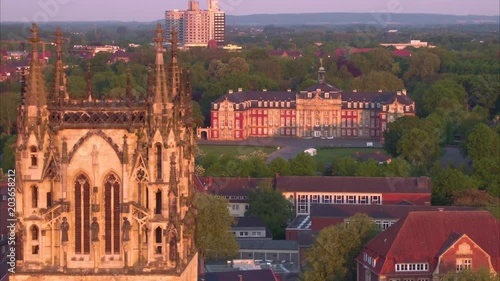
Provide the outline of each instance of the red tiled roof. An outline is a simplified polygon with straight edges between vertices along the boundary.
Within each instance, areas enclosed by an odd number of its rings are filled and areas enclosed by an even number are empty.
[[[199,177],[200,181],[204,188],[207,192],[215,195],[228,196],[247,196],[251,191],[264,186],[272,185],[273,179],[271,178],[236,178],[214,177]]]
[[[399,193],[431,193],[431,179],[426,177],[414,178],[409,177],[405,178],[377,177],[329,177],[323,176],[315,177],[311,176],[307,177],[293,176],[280,176],[276,182],[276,188],[283,191],[288,192],[356,192]]]
[[[375,268],[371,268],[379,275],[386,275],[393,272],[395,263],[410,263],[429,262],[430,273],[435,269],[439,255],[443,250],[450,246],[450,239],[456,236],[465,234],[491,256],[494,269],[498,272],[500,268],[500,226],[499,221],[493,215],[486,211],[438,211],[436,212],[410,212],[406,218],[402,219],[366,244],[356,260],[364,265],[363,256],[365,252],[373,258],[379,258]]]
[[[353,216],[358,213],[363,213],[374,219],[399,219],[408,215],[408,213],[417,211],[421,212],[428,211],[434,212],[440,209],[447,211],[469,211],[477,209],[472,207],[440,206],[405,205],[365,205],[361,204],[357,205],[349,204],[311,204],[311,209],[310,213],[311,218],[321,217],[328,218],[347,218]]]
[[[393,57],[394,56],[399,57],[408,57],[412,56],[412,52],[408,50],[405,49],[401,50],[399,50],[397,49],[392,52]]]

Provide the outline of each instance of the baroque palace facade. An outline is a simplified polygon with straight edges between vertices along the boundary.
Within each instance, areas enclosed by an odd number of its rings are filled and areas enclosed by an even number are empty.
[[[13,280],[126,280],[197,280],[197,250],[194,244],[194,231],[196,212],[193,206],[194,166],[191,91],[189,72],[183,72],[178,64],[176,33],[172,31],[171,63],[164,65],[162,28],[158,23],[157,32],[156,63],[149,68],[148,89],[143,98],[134,98],[129,75],[125,98],[113,100],[97,100],[93,97],[89,66],[88,97],[83,100],[74,99],[67,90],[62,59],[62,35],[59,28],[56,33],[57,57],[54,76],[54,88],[47,92],[38,51],[38,27],[33,23],[31,43],[33,47],[29,76],[25,77],[26,85],[18,112],[18,134],[16,158],[17,184],[17,265]]]
[[[244,91],[240,89],[236,92],[231,91],[211,104],[211,127],[198,130],[198,137],[203,139],[216,140],[243,140],[249,137],[266,137],[275,136],[308,138],[312,137],[333,139],[338,137],[365,138],[375,138],[382,139],[384,131],[389,123],[402,116],[415,114],[415,102],[406,95],[406,90],[394,92],[345,92],[325,82],[325,68],[319,67],[317,84],[297,93],[289,91]]]

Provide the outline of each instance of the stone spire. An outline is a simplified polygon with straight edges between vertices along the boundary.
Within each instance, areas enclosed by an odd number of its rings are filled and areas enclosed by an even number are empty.
[[[157,43],[156,51],[155,72],[154,91],[154,95],[153,102],[157,105],[168,101],[167,88],[167,82],[164,64],[163,51],[163,45],[164,39],[162,34],[163,30],[158,22],[156,32],[158,37],[153,38],[153,41]],[[156,108],[155,112],[160,113],[162,108]]]
[[[67,90],[66,83],[66,79],[64,71],[64,66],[62,60],[62,34],[58,26],[55,34],[56,36],[55,45],[56,43],[56,60],[55,65],[54,84],[54,88],[51,95],[51,100],[54,102],[58,102],[61,106],[64,102],[69,100],[69,96]]]
[[[126,83],[126,97],[125,97],[127,102],[127,106],[129,106],[130,107],[133,101],[132,87],[131,85],[130,68],[127,68]]]
[[[92,102],[92,91],[91,74],[91,66],[90,62],[88,63],[87,64],[87,93],[89,103],[91,100]]]
[[[37,106],[40,108],[46,106],[47,102],[47,98],[45,90],[45,83],[42,71],[42,65],[39,59],[38,54],[38,44],[41,40],[38,36],[39,29],[35,23],[33,23],[31,31],[32,33],[32,38],[29,39],[32,45],[32,58],[30,64],[30,73],[27,80],[26,101],[26,106]]]
[[[178,42],[179,42],[177,38],[178,34],[175,28],[176,27],[172,27],[171,36],[172,39],[170,40],[171,46],[171,61],[169,65],[169,82],[170,86],[169,90],[170,94],[172,100],[177,99],[176,98],[180,91],[180,87],[181,81],[180,76],[181,72],[179,68],[177,56],[177,46]]]

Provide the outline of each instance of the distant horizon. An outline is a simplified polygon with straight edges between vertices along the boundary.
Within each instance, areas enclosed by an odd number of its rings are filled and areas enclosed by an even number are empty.
[[[112,19],[106,20],[107,19],[97,20],[65,20],[43,21],[32,21],[28,22],[24,21],[4,21],[0,18],[0,23],[27,23],[31,24],[32,22],[37,23],[47,23],[74,22],[116,22],[131,23],[135,22],[140,23],[154,23],[160,21],[165,21],[161,18],[154,20],[147,20],[143,21],[133,20],[116,20]],[[304,13],[293,12],[285,13],[264,13],[246,14],[236,15],[230,14],[226,14],[226,16],[245,17],[251,16],[272,15],[300,15],[323,14],[380,14],[382,13],[360,12],[302,12]],[[481,17],[499,17],[498,21],[500,21],[500,15],[492,15],[470,14],[451,14],[429,13],[400,13],[397,15],[424,15],[447,16],[468,17],[472,17],[476,16]]]
[[[497,0],[477,0],[473,2],[468,0],[359,0],[335,3],[330,0],[319,0],[297,1],[293,3],[289,0],[219,0],[219,6],[227,15],[236,16],[291,14],[344,13],[382,13],[389,16],[399,14],[424,14],[462,16],[500,16],[500,6]],[[143,2],[128,2],[117,0],[42,0],[23,0],[23,6],[20,6],[18,0],[1,0],[0,5],[0,22],[88,22],[107,21],[136,22],[153,22],[163,18],[165,10],[187,10],[188,0],[150,0]],[[207,9],[207,0],[200,0],[200,9]]]

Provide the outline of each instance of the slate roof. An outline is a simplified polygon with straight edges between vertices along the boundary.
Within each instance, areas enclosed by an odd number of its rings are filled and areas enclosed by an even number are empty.
[[[298,251],[298,245],[297,241],[291,240],[238,240],[239,245],[241,250],[271,250],[284,251],[282,250],[291,251]]]
[[[243,91],[239,92],[235,92],[231,94],[226,94],[216,100],[214,103],[219,103],[225,101],[227,97],[229,102],[239,103],[247,101],[291,101],[295,101],[295,97],[296,93],[292,92],[284,91]]]
[[[311,204],[311,210],[310,212],[311,218],[319,217],[336,218],[347,218],[353,216],[358,213],[363,213],[374,219],[399,219],[405,217],[411,212],[420,211],[420,212],[427,211],[433,212],[438,211],[441,209],[445,211],[469,211],[474,210],[477,208],[469,207],[443,206],[444,207],[436,206],[408,205],[363,205],[341,204]]]
[[[232,227],[234,227],[238,228],[243,227],[261,227],[265,228],[266,226],[264,222],[260,219],[256,217],[238,217],[237,220],[237,224]]]
[[[493,215],[486,211],[439,211],[435,212],[412,212],[366,244],[356,261],[364,264],[363,258],[364,252],[375,258],[379,258],[375,268],[372,268],[377,275],[384,275],[394,272],[395,263],[406,263],[429,262],[430,273],[434,271],[440,254],[462,235],[466,235],[491,256],[495,271],[500,271],[500,223]]]
[[[266,186],[272,186],[273,178],[239,178],[217,177],[199,177],[200,182],[203,186],[206,192],[216,195],[227,196],[247,196],[253,190],[257,189],[257,187]]]
[[[297,176],[279,176],[276,181],[276,188],[285,192],[343,192],[347,193],[351,192],[362,193],[374,192],[381,193],[431,193],[431,179],[427,177],[413,178],[415,177],[400,177],[396,178],[386,177],[343,177],[309,176],[305,177]]]
[[[414,103],[412,99],[406,95],[402,94],[398,94],[397,92],[342,92],[342,98],[343,102],[372,102],[384,104],[391,104],[396,100],[400,103],[406,105],[411,105]]]

